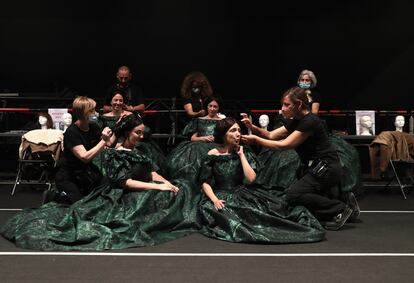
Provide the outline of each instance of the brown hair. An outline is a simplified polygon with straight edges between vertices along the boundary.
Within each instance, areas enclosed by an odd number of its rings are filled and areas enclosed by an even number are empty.
[[[96,107],[96,102],[92,99],[85,96],[77,96],[73,102],[72,107],[72,111],[74,118],[75,122],[77,120],[86,120],[87,118],[87,112]]]
[[[289,96],[290,100],[295,104],[299,102],[302,102],[302,107],[303,107],[308,110],[310,109],[309,98],[308,100],[307,90],[299,87],[293,87],[289,89],[282,95],[281,101],[283,104],[283,99],[288,96]]]
[[[207,78],[203,73],[199,72],[190,72],[184,79],[182,83],[181,90],[181,96],[186,99],[190,98],[191,96],[191,89],[193,85],[194,84],[195,84],[201,87],[201,98],[204,99],[209,96],[211,96],[213,92],[210,83]]]
[[[227,117],[221,120],[218,120],[214,131],[214,141],[219,144],[223,144],[224,142],[224,138],[227,132],[234,124],[238,123],[237,120],[231,117]]]
[[[52,129],[53,127],[53,120],[49,113],[45,112],[42,112],[38,113],[37,117],[43,116],[43,117],[47,118],[47,122],[46,125],[47,129]]]

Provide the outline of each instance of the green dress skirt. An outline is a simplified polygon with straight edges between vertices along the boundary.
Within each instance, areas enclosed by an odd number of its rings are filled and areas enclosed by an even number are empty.
[[[287,190],[297,179],[297,170],[300,168],[301,164],[299,157],[294,150],[276,150],[265,148],[263,148],[259,154],[258,158],[264,167],[259,173],[256,180],[257,183],[264,187],[278,187],[281,192]],[[359,190],[361,186],[361,171],[359,155],[356,149],[342,138],[335,135],[330,135],[329,140],[337,151],[343,171],[339,188],[339,194],[344,194],[348,192],[355,192]]]
[[[206,182],[210,184],[217,197],[225,201],[225,207],[220,210],[215,209],[214,205],[208,197],[203,196],[200,205],[200,214],[203,227],[201,233],[208,237],[231,242],[266,243],[271,244],[313,242],[323,240],[326,233],[315,217],[303,206],[289,207],[285,201],[278,197],[279,192],[269,188],[263,189],[258,184],[248,185],[243,184],[243,173],[239,156],[235,154],[229,155],[210,155],[204,160],[200,174],[200,182]],[[254,170],[257,164],[251,154],[245,154]]]
[[[183,141],[167,155],[166,160],[167,176],[172,179],[177,178],[185,178],[193,183],[197,183],[197,178],[201,165],[203,159],[211,149],[217,147],[217,143],[210,143],[199,141]],[[217,120],[199,119],[193,119],[184,129],[182,134],[189,137],[196,133],[200,136],[204,136],[213,135],[217,122]]]
[[[18,247],[39,250],[97,250],[120,249],[132,247],[150,246],[179,238],[194,232],[200,229],[197,218],[197,204],[200,196],[194,196],[189,188],[190,184],[184,180],[178,180],[173,183],[181,189],[176,195],[169,191],[149,190],[135,191],[122,189],[118,183],[129,178],[137,180],[149,181],[151,172],[154,166],[151,160],[133,151],[116,150],[112,149],[103,152],[102,160],[108,161],[104,169],[108,182],[97,188],[89,195],[70,206],[50,202],[38,208],[24,210],[16,214],[1,227],[0,232],[4,237],[14,242]]]

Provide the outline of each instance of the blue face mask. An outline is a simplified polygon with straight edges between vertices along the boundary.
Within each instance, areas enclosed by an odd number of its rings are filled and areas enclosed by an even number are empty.
[[[301,82],[299,82],[299,87],[303,89],[309,89],[311,87],[311,83]]]
[[[92,114],[88,116],[88,119],[89,123],[97,123],[98,121],[98,116],[95,112],[95,114]]]

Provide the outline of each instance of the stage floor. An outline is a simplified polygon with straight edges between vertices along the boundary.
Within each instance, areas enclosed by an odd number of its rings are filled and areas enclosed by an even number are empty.
[[[364,194],[359,197],[360,206],[362,211],[360,223],[346,224],[341,231],[328,231],[324,241],[309,244],[269,245],[237,244],[213,240],[197,234],[153,247],[91,253],[57,252],[53,253],[19,249],[5,239],[0,238],[0,282],[164,282],[412,282],[414,277],[414,197],[414,193],[407,194],[408,199],[404,200],[399,190],[395,189],[385,191],[380,187],[364,188]],[[14,197],[10,195],[12,185],[0,185],[0,225],[20,209],[39,206],[41,199],[41,192],[25,186],[19,187]]]

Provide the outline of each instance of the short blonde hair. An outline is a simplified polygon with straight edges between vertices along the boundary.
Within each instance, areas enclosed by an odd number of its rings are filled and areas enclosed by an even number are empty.
[[[298,86],[300,81],[304,75],[308,75],[312,83],[311,84],[311,88],[313,88],[317,85],[317,81],[316,77],[312,71],[308,70],[306,70],[306,69],[302,71],[299,76],[297,80],[297,82]]]
[[[86,120],[87,118],[87,114],[90,110],[95,108],[96,106],[96,102],[92,99],[85,96],[77,96],[73,102],[72,107],[72,113],[74,117],[75,120]]]

